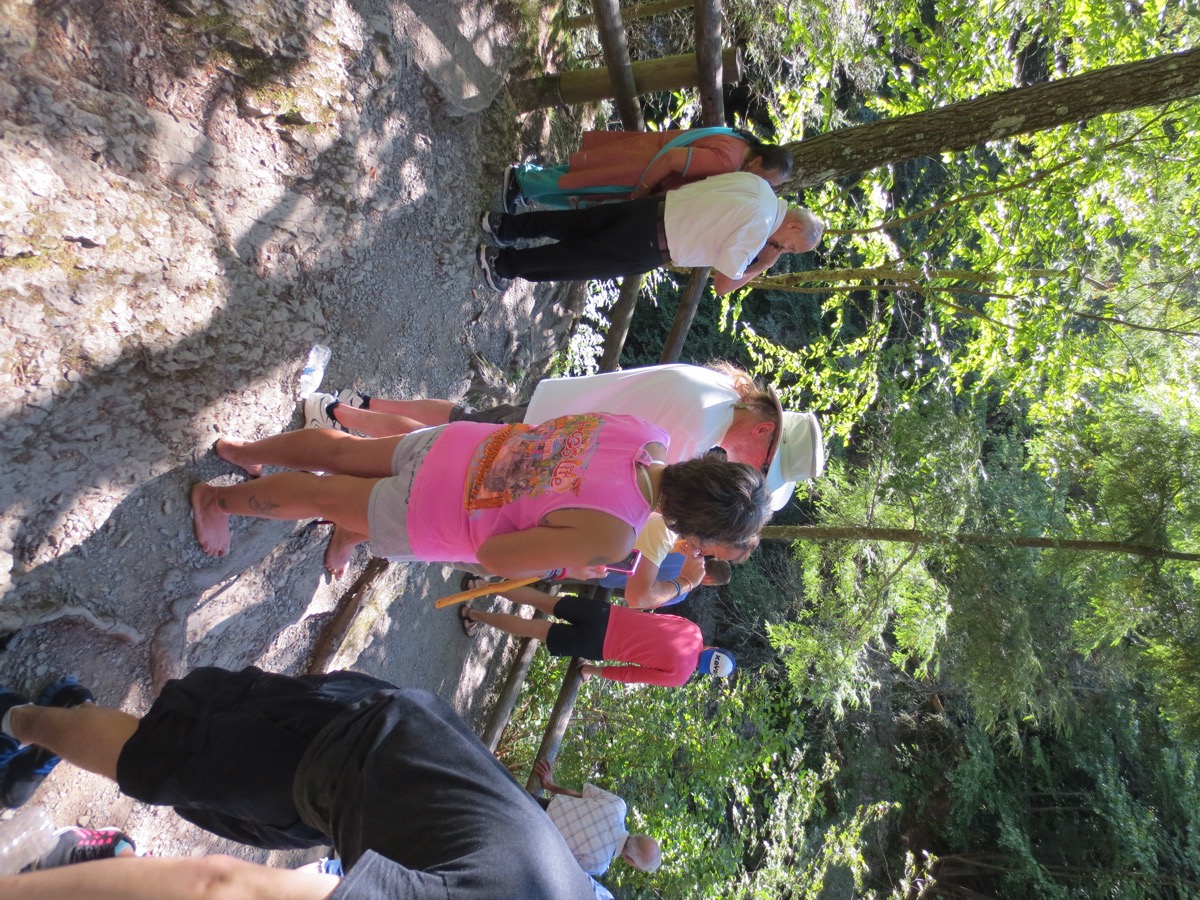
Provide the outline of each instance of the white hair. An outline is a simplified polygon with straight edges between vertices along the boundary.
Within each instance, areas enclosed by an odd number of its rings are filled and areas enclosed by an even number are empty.
[[[789,206],[788,215],[804,224],[814,246],[819,243],[825,230],[825,223],[810,210],[801,206]]]

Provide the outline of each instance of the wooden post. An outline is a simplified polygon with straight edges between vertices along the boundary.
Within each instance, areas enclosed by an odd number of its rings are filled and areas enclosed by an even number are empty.
[[[322,674],[340,647],[363,601],[379,578],[388,570],[390,564],[387,559],[372,558],[354,584],[339,601],[332,616],[322,631],[314,647],[307,674]]]
[[[634,78],[625,29],[617,0],[593,0],[593,7],[596,17],[600,41],[604,52],[605,61],[612,80],[617,107],[625,129],[631,131],[644,131],[645,127]]]
[[[720,126],[725,124],[722,85],[723,74],[722,49],[722,20],[720,0],[695,0],[695,43],[700,79],[699,86],[702,114],[702,124],[706,126]]]
[[[481,738],[490,751],[495,752],[510,719],[517,700],[538,646],[539,642],[529,638],[524,638],[516,659],[485,725]],[[534,618],[546,617],[539,612]]]
[[[627,21],[642,18],[693,6],[693,0],[654,0],[656,1],[632,5],[622,11],[623,18]],[[577,16],[566,19],[564,23],[564,28],[572,30],[595,26],[597,22],[595,16]]]
[[[645,276],[627,276],[622,282],[618,299],[610,314],[610,323],[606,334],[603,352],[599,366],[599,372],[613,372],[619,367],[619,358],[625,342],[643,281]]]
[[[585,103],[612,98],[615,94],[606,68],[562,72],[556,75],[547,75],[514,86],[514,98],[521,112],[561,103],[568,104]],[[695,53],[634,62],[632,68],[636,89],[639,94],[697,87],[702,82]],[[723,83],[736,83],[742,79],[740,52],[735,48],[727,48],[721,53]]]
[[[660,362],[665,363],[676,362],[680,357],[687,334],[696,312],[698,304],[707,283],[711,268],[706,267],[693,269],[684,291],[681,296],[672,328],[665,342]]]
[[[546,731],[534,759],[545,759],[552,765],[556,758],[563,738],[570,723],[571,716],[582,682],[580,667],[584,661],[578,658],[573,658],[549,718]],[[526,787],[531,793],[538,793],[542,788],[541,781],[535,772],[531,772]]]

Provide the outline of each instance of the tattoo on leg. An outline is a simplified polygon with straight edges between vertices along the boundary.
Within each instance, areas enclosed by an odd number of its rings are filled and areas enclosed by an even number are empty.
[[[279,504],[268,500],[260,500],[255,496],[251,496],[248,501],[249,507],[257,513],[266,514],[270,514],[279,508]]]

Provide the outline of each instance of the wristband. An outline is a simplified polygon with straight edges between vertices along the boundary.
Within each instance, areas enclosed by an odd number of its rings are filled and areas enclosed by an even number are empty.
[[[671,599],[675,599],[679,597],[681,593],[681,586],[677,580],[671,578],[670,583],[674,585],[675,589],[675,593]]]
[[[557,568],[555,569],[547,570],[543,577],[543,580],[548,581],[564,580],[566,577],[566,568]]]

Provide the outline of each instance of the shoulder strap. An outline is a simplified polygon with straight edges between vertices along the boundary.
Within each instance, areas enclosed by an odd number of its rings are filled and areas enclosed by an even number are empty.
[[[730,127],[713,127],[688,129],[662,147],[645,168],[638,180],[638,184],[641,184],[647,173],[657,160],[670,150],[685,147],[698,140],[718,136],[733,136],[745,141],[745,136]]]

